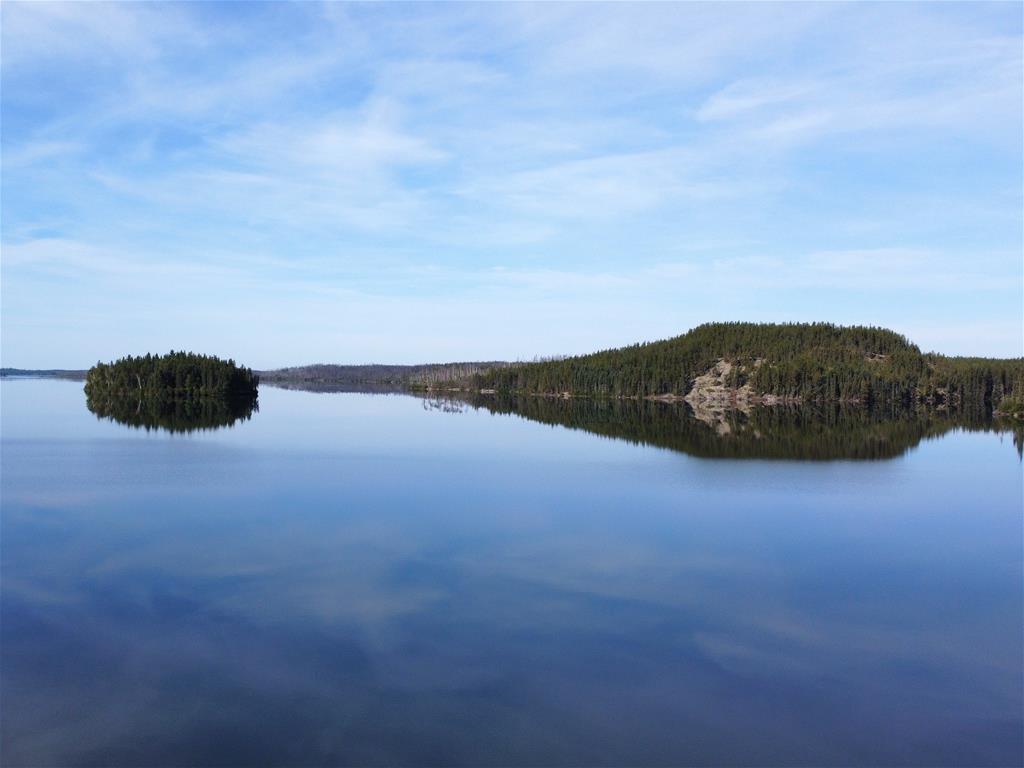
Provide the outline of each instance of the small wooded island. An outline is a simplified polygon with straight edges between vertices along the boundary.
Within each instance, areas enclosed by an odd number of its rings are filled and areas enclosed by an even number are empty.
[[[172,351],[165,355],[127,356],[109,364],[99,362],[87,372],[85,387],[88,408],[98,416],[141,427],[161,427],[174,431],[187,431],[225,426],[239,419],[247,419],[257,407],[259,377],[252,370],[212,356]]]
[[[216,357],[172,350],[166,355],[127,356],[109,364],[99,362],[87,372],[85,390],[88,395],[101,396],[128,395],[135,397],[174,397],[257,398],[259,378],[250,369],[236,365],[233,360],[224,361]]]

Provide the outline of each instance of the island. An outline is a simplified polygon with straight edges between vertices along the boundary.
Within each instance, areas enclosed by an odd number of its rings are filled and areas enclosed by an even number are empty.
[[[250,369],[216,357],[173,350],[166,355],[127,356],[110,363],[99,362],[87,372],[85,382],[87,408],[98,416],[134,426],[184,432],[227,426],[240,419],[247,419],[258,406],[259,377]]]

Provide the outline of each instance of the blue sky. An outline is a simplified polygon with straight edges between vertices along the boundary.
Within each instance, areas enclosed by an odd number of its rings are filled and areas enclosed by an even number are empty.
[[[2,3],[2,359],[4,366],[82,367],[129,353],[183,348],[229,356],[258,368],[313,362],[410,362],[531,357],[585,351],[675,335],[708,320],[818,320],[891,326],[926,348],[953,354],[1022,355],[1022,7],[1019,3],[841,4],[76,4]]]

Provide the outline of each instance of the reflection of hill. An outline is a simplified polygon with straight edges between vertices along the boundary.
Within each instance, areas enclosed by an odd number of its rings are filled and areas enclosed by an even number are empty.
[[[116,396],[106,397],[87,395],[87,408],[99,418],[104,418],[137,428],[162,429],[176,433],[185,433],[201,430],[210,430],[229,426],[240,420],[248,420],[254,411],[258,411],[257,398],[219,398],[199,397],[169,398],[148,397],[141,399],[128,396]]]
[[[528,396],[479,396],[465,400],[472,405],[496,413],[514,414],[530,420],[582,430],[609,437],[670,449],[700,457],[824,460],[845,459],[884,459],[899,456],[926,439],[959,427],[975,430],[998,429],[991,419],[969,419],[942,412],[902,409],[883,413],[860,408],[755,408],[746,413],[736,410],[694,412],[686,405],[640,400],[569,399]],[[1013,438],[1019,453],[1024,445],[1024,437],[1018,429]]]

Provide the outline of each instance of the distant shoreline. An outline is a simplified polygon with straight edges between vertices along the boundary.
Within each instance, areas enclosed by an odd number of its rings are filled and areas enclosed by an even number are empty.
[[[87,370],[59,369],[34,369],[0,368],[0,378],[53,378],[77,381],[85,381]]]

